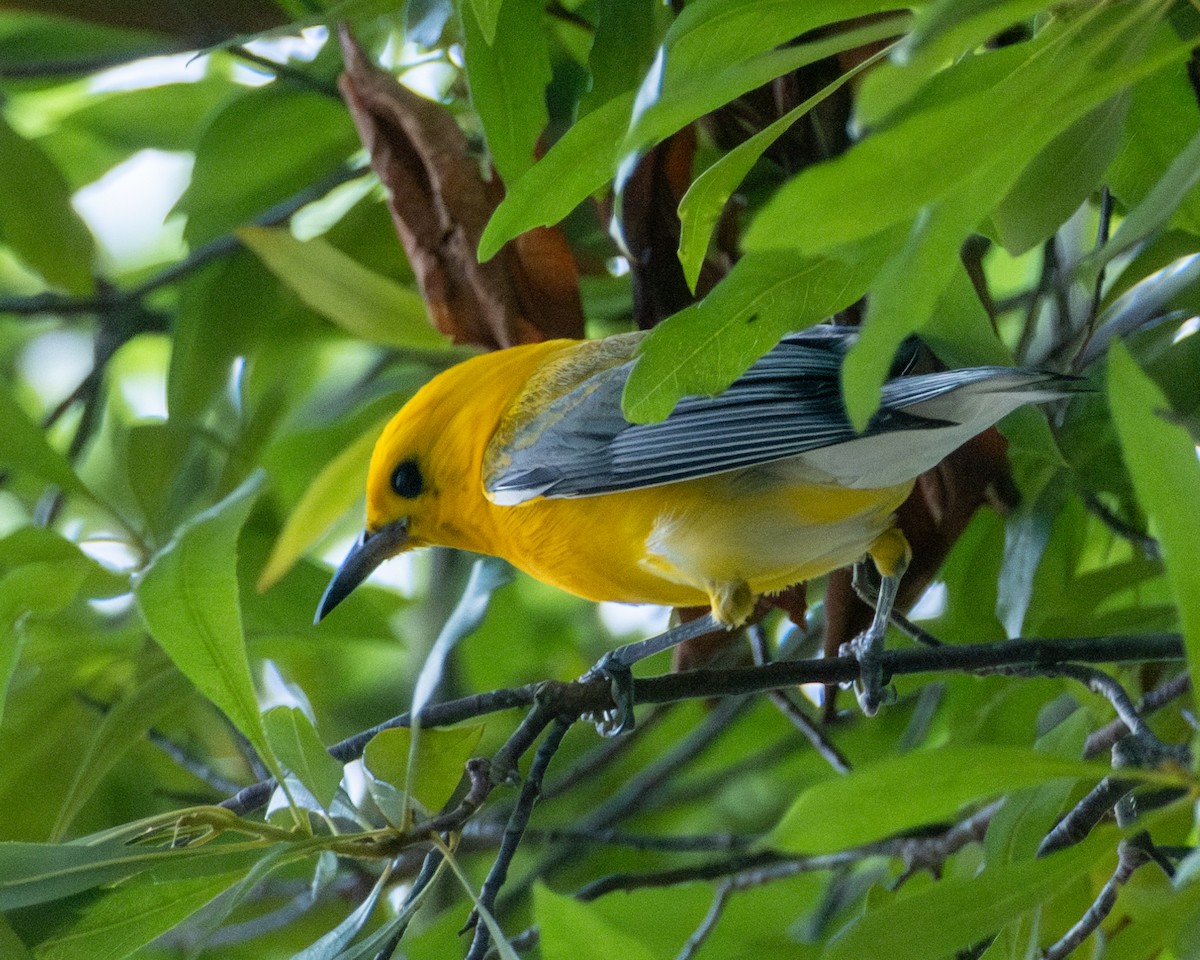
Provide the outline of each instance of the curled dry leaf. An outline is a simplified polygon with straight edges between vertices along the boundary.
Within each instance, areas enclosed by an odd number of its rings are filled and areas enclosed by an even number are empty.
[[[470,155],[466,139],[447,109],[414,93],[370,61],[344,25],[339,32],[346,67],[338,83],[376,172],[389,192],[389,209],[436,326],[459,343],[476,344],[492,349],[558,337],[582,337],[583,319],[575,261],[564,238],[557,229],[542,229],[514,241],[487,263],[479,264],[476,254],[481,233],[500,199],[500,183],[483,181],[477,159]]]

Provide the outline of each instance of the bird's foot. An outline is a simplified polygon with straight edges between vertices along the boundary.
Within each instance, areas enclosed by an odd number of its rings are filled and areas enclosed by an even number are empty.
[[[884,683],[883,660],[883,635],[872,629],[868,629],[840,647],[839,655],[852,656],[858,661],[860,676],[853,684],[856,698],[864,714],[869,717],[875,715],[881,706],[895,701],[896,693],[894,685]]]
[[[614,655],[615,651],[610,651],[582,676],[580,682],[587,682],[603,677],[609,681],[613,703],[613,708],[585,717],[594,724],[599,734],[606,737],[614,737],[632,730],[635,726],[633,677],[631,668]]]

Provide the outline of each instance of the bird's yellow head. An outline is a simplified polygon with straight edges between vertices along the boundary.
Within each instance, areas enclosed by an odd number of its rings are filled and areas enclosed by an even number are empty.
[[[484,451],[501,418],[546,345],[518,348],[477,356],[445,371],[427,383],[387,424],[375,446],[367,477],[367,521],[364,531],[334,575],[319,604],[316,616],[318,623],[383,561],[411,548],[439,544],[490,553],[491,505],[483,494],[481,474]]]

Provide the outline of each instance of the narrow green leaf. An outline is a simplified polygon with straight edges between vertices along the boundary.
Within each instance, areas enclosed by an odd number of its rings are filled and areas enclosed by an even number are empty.
[[[624,414],[633,422],[651,422],[666,417],[682,397],[695,394],[715,395],[728,386],[787,332],[804,329],[854,302],[862,295],[886,251],[885,239],[869,247],[864,246],[853,261],[818,258],[804,259],[782,252],[745,256],[705,299],[665,320],[646,340],[626,386],[623,400]]]
[[[5,917],[0,916],[0,954],[9,960],[32,960],[32,956],[28,951],[25,945],[12,929]]]
[[[502,960],[520,960],[518,955],[494,917],[492,911],[481,902],[479,895],[475,891],[453,852],[440,843],[444,859],[472,901],[476,912],[491,934],[492,944]]]
[[[237,231],[238,236],[272,272],[308,305],[353,335],[369,341],[392,347],[428,347],[445,346],[449,340],[429,325],[423,298],[418,293],[363,267],[320,237],[300,242],[285,228],[247,227]]]
[[[1071,792],[1072,784],[1066,780],[1055,780],[1009,794],[1000,809],[990,820],[984,842],[987,864],[992,867],[1011,862],[1034,859],[1039,845],[1061,811]],[[1033,748],[1039,752],[1069,760],[1081,757],[1086,739],[1091,729],[1091,718],[1085,709],[1076,709],[1068,718],[1038,739]]]
[[[461,640],[475,632],[481,626],[496,590],[512,581],[515,569],[506,562],[495,557],[481,557],[473,563],[467,584],[457,604],[443,626],[425,659],[414,686],[411,711],[415,718],[432,699],[449,655]]]
[[[1145,375],[1120,341],[1114,341],[1109,350],[1108,387],[1111,413],[1138,499],[1151,521],[1153,532],[1159,539],[1168,576],[1176,600],[1187,653],[1189,673],[1200,678],[1200,470],[1195,443],[1187,429],[1172,422],[1169,404],[1159,387]]]
[[[58,899],[107,883],[136,875],[150,868],[207,858],[228,861],[233,854],[227,845],[162,849],[132,845],[124,838],[99,842],[93,839],[65,844],[13,842],[0,843],[0,912]]]
[[[865,68],[875,63],[889,51],[885,48],[842,74],[834,81],[766,127],[731,150],[694,180],[681,200],[677,210],[682,224],[678,253],[689,288],[694,292],[711,238],[729,197],[768,148],[801,117],[812,110]]]
[[[686,80],[754,57],[820,28],[896,9],[895,5],[884,0],[808,0],[804,3],[795,3],[790,0],[699,0],[686,5],[673,22],[663,42],[665,69],[663,98],[685,92]]]
[[[0,238],[51,284],[77,294],[88,293],[93,287],[92,273],[94,242],[91,233],[70,204],[71,190],[64,177],[37,145],[21,137],[0,116],[0,170],[4,171],[4,190],[0,192]]]
[[[939,0],[918,10],[913,26],[893,58],[867,77],[856,99],[855,123],[865,129],[878,126],[901,107],[910,101],[935,72],[975,50],[1008,27],[1034,15],[1046,7],[1045,0]]]
[[[181,421],[199,417],[221,392],[229,388],[235,357],[249,353],[266,319],[279,312],[284,293],[260,260],[249,251],[240,250],[190,274],[180,285],[179,306],[175,316],[167,386],[167,402],[171,419]],[[222,336],[213,336],[213,329],[222,329]]]
[[[483,125],[489,151],[497,169],[505,183],[513,182],[533,166],[535,147],[549,119],[544,92],[551,78],[550,57],[545,26],[543,4],[538,0],[505,0],[494,27],[494,38],[487,36],[481,20],[468,14],[463,17],[464,37],[464,61],[472,103]]]
[[[511,239],[533,228],[557,223],[610,180],[617,160],[621,138],[628,124],[635,94],[630,91],[617,97],[578,120],[541,160],[516,181],[508,184],[506,195],[493,214],[481,237],[478,254],[480,261],[488,261]]]
[[[928,960],[932,957],[952,956],[957,950],[970,946],[1053,897],[1078,878],[1086,875],[1098,861],[1111,853],[1116,841],[1109,830],[1101,830],[1082,845],[1046,858],[988,869],[977,876],[965,879],[944,879],[908,896],[892,897],[869,911],[840,934],[828,945],[822,960],[856,960],[876,954],[880,943],[887,943],[888,960]],[[895,936],[896,930],[904,930],[904,937]]]
[[[412,795],[420,804],[425,814],[435,813],[443,807],[461,780],[465,764],[479,743],[484,729],[482,723],[457,727],[422,729],[416,740],[416,751],[411,767],[409,760],[414,740],[411,730],[404,728],[393,728],[382,731],[368,743],[364,756],[364,764],[374,777],[400,790],[411,780]]]
[[[997,615],[1010,639],[1020,636],[1032,598],[1036,577],[1056,522],[1062,512],[1070,488],[1066,471],[1055,471],[1043,475],[1044,485],[1037,491],[1027,488],[1022,490],[1022,501],[1006,519],[1004,559],[997,588]]]
[[[1134,86],[1121,149],[1106,175],[1106,181],[1115,196],[1128,212],[1145,198],[1200,129],[1200,119],[1196,107],[1196,98],[1186,70],[1172,66],[1149,77]],[[1172,217],[1173,222],[1194,235],[1200,232],[1200,190],[1193,189],[1182,201]]]
[[[1092,276],[1115,257],[1127,251],[1149,235],[1167,224],[1185,199],[1200,182],[1200,132],[1197,132],[1146,196],[1126,216],[1107,244],[1085,261],[1083,268]]]
[[[151,635],[186,677],[230,719],[251,743],[278,778],[281,773],[267,741],[250,674],[241,621],[236,564],[238,537],[262,486],[263,474],[256,473],[218,504],[181,526],[176,537],[153,558],[138,579],[135,591],[138,607]]]
[[[860,338],[847,355],[842,374],[842,389],[851,423],[861,431],[879,405],[882,385],[887,376],[897,348],[910,333],[918,331],[931,318],[939,299],[949,286],[955,273],[962,270],[958,255],[962,243],[978,221],[981,207],[977,205],[981,186],[996,187],[997,198],[1004,190],[992,178],[977,178],[974,189],[923,210],[916,217],[905,245],[890,257],[874,279]]]
[[[37,950],[38,960],[123,960],[182,922],[241,879],[245,870],[181,879],[158,880],[153,877],[137,878],[118,887],[87,907],[83,913],[64,930],[39,944]]]
[[[50,838],[56,840],[62,838],[80,811],[115,764],[136,744],[142,742],[147,731],[172,710],[179,707],[189,688],[186,678],[172,667],[154,675],[106,711],[90,740],[81,760],[76,761],[74,778],[63,800]]]
[[[390,871],[385,870],[372,888],[368,896],[338,925],[309,946],[295,953],[290,960],[334,960],[341,952],[365,926],[374,910],[390,876]]]
[[[283,525],[257,583],[257,590],[264,592],[272,587],[292,569],[294,565],[360,497],[365,485],[371,452],[385,423],[390,419],[390,414],[362,432],[358,438],[340,450],[313,479]]]
[[[664,9],[654,0],[600,0],[597,16],[597,24],[588,58],[591,86],[579,103],[578,115],[582,117],[638,85],[653,60],[657,44],[656,20]]]
[[[308,717],[297,707],[279,706],[267,711],[263,718],[267,737],[281,763],[292,772],[327,811],[331,806],[342,778],[343,766],[331,757]]]
[[[198,145],[190,184],[175,208],[186,214],[185,239],[192,245],[203,243],[244,224],[326,176],[361,147],[354,126],[343,104],[326,95],[293,87],[281,87],[247,92],[225,104],[207,125]]]
[[[886,128],[866,137],[839,158],[811,167],[787,183],[758,215],[744,241],[748,251],[788,247],[810,254],[840,246],[915,217],[919,210],[955,191],[965,180],[987,178],[998,162],[1008,171],[1036,155],[1058,133],[1129,86],[1189,52],[1192,40],[1158,34],[1145,57],[1115,64],[1104,55],[1115,45],[1135,43],[1145,32],[1150,14],[1144,9],[1097,8],[1075,22],[1049,26],[1030,42],[968,58],[938,74],[920,107]],[[1029,110],[1029,103],[1041,104],[1043,109]]]
[[[4,715],[9,686],[25,643],[24,621],[27,616],[45,617],[60,611],[75,599],[85,578],[85,571],[80,567],[63,567],[57,563],[35,562],[17,567],[0,577],[0,720]]]
[[[678,76],[671,73],[661,74],[652,67],[635,104],[632,122],[621,147],[621,168],[627,170],[641,153],[698,118],[782,75],[843,51],[890,38],[903,31],[909,20],[908,14],[897,14],[853,29],[804,43],[766,51],[749,58],[739,57],[729,64],[710,60],[708,67]],[[670,60],[670,52],[660,54]]]
[[[534,889],[534,913],[540,933],[540,949],[545,960],[609,960],[613,957],[620,957],[624,960],[652,960],[652,955],[643,944],[613,926],[590,904],[580,902],[572,897],[555,893],[539,883]]]
[[[1129,104],[1127,91],[1086,114],[1060,133],[1027,164],[1016,182],[991,215],[1001,242],[1011,255],[1017,256],[1033,248],[1053,235],[1099,185],[1119,147]]]
[[[953,747],[911,753],[857,769],[848,776],[816,784],[799,797],[767,839],[767,845],[790,852],[826,853],[878,840],[904,830],[932,823],[950,816],[966,804],[987,799],[1001,793],[1058,779],[1102,778],[1110,772],[1108,766],[1061,759],[1025,749],[986,745]]]
[[[474,12],[476,22],[487,44],[492,44],[495,39],[502,8],[503,0],[471,0],[471,8]]]
[[[7,387],[0,387],[0,434],[5,440],[0,446],[0,466],[19,475],[31,475],[55,485],[70,493],[80,494],[94,500],[91,493],[78,477],[68,460],[48,443],[44,432],[29,417],[12,396]]]

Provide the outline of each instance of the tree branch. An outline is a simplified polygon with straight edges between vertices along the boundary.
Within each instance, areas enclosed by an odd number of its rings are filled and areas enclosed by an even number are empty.
[[[1183,656],[1182,638],[1178,633],[1157,633],[1064,639],[1018,639],[980,644],[885,651],[882,657],[885,676],[951,672],[975,672],[1009,666],[1049,667],[1069,663],[1102,663],[1180,660]],[[758,667],[694,671],[634,680],[635,703],[648,704],[756,693],[807,683],[837,684],[858,678],[858,663],[852,656],[812,660],[775,662]],[[422,727],[445,726],[499,711],[533,705],[535,697],[543,700],[551,716],[580,716],[612,707],[609,681],[601,678],[584,682],[549,681],[517,688],[506,688],[430,706],[421,711]],[[407,712],[328,748],[331,756],[343,763],[359,758],[371,738],[384,729],[410,726]],[[248,786],[220,805],[243,815],[266,803],[273,785],[268,780]]]

